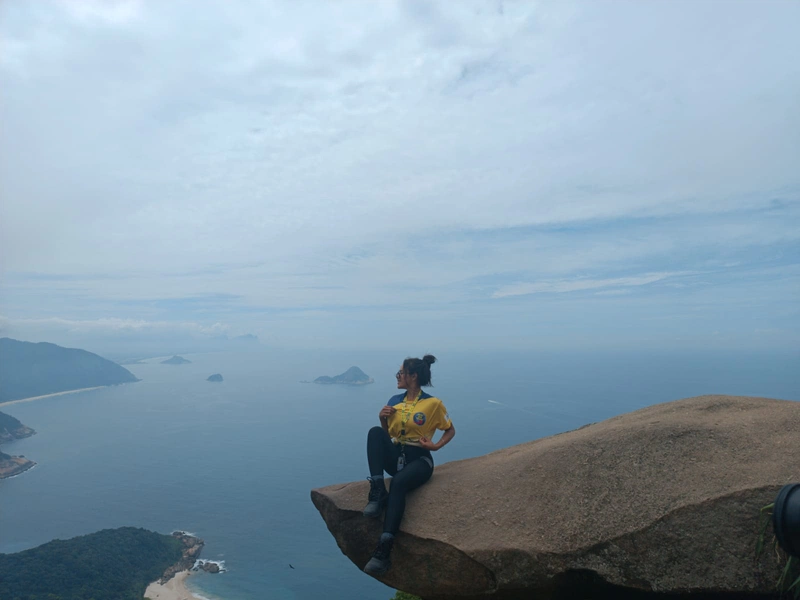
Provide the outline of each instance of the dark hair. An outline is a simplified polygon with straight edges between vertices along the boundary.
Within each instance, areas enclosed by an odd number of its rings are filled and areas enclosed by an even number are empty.
[[[403,363],[403,370],[409,375],[416,375],[418,383],[420,387],[427,386],[431,386],[431,365],[436,362],[436,358],[432,355],[428,354],[421,359],[417,358],[406,358]]]

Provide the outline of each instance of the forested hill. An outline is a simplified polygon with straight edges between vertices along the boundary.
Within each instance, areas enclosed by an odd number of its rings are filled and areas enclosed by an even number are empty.
[[[138,528],[125,527],[117,529],[111,529],[67,540],[55,540],[32,549],[12,554],[0,554],[0,597],[4,600],[88,600],[95,599],[142,600],[148,584],[160,578],[168,568],[181,560],[183,545],[179,539]]]
[[[19,341],[8,338],[0,338],[0,402],[71,390],[138,381],[131,372],[117,364],[85,350],[65,348],[49,343],[34,343]]]
[[[0,411],[0,443],[6,442],[11,440],[24,438],[34,434],[35,432],[15,418]]]

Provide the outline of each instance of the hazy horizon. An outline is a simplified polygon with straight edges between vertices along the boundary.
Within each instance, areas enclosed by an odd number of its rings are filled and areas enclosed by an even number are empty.
[[[135,1],[10,1],[0,6],[0,335],[118,355],[214,349],[220,339],[252,334],[269,347],[375,349],[419,347],[419,353],[480,350],[683,350],[796,352],[800,347],[800,70],[797,2],[388,2],[242,4]]]

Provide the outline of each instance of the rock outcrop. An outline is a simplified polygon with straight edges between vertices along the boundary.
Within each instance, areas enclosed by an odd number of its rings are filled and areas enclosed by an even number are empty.
[[[34,467],[36,463],[22,456],[11,456],[0,452],[0,479],[10,478],[20,474]]]
[[[171,535],[181,541],[183,547],[181,560],[177,563],[169,567],[158,581],[161,584],[165,583],[175,576],[176,573],[192,569],[198,559],[204,545],[204,540],[201,539],[182,531],[174,531]]]
[[[223,382],[223,377],[222,375],[217,373],[218,374],[213,374],[208,377],[206,381],[213,382]]]
[[[800,480],[800,402],[729,396],[702,396],[649,407],[569,432],[511,447],[480,457],[438,466],[432,480],[409,496],[403,524],[395,544],[392,569],[381,579],[387,584],[430,600],[483,597],[508,599],[552,596],[578,580],[649,592],[765,595],[774,592],[779,568],[773,556],[754,558],[760,509],[771,502],[782,485]],[[381,532],[381,522],[361,516],[369,488],[366,480],[312,490],[311,497],[344,554],[363,569]]]

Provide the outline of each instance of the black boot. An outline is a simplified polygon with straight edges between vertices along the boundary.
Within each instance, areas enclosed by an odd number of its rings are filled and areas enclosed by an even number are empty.
[[[364,572],[373,576],[380,576],[386,573],[391,566],[391,561],[390,557],[394,540],[394,536],[390,534],[384,533],[381,538],[371,558],[364,568]]]
[[[388,498],[388,492],[387,492],[382,478],[377,480],[371,477],[367,477],[370,482],[370,490],[368,498],[368,503],[363,511],[364,516],[371,517],[379,517],[384,506]]]

